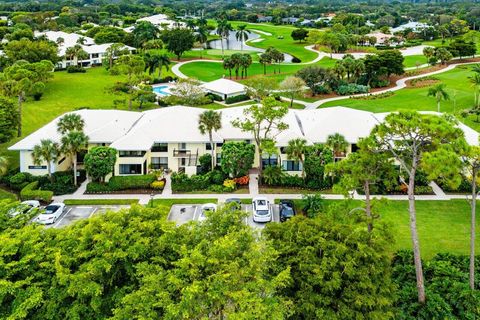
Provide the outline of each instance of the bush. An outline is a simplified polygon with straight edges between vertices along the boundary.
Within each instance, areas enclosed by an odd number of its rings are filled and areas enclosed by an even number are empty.
[[[219,170],[213,170],[213,171],[208,173],[211,183],[219,185],[223,184],[223,182],[227,177],[227,176],[223,171]]]
[[[28,173],[18,172],[9,178],[8,183],[11,189],[14,190],[18,191],[22,190],[25,186],[32,182],[36,180],[32,175]]]
[[[210,171],[211,169],[211,154],[207,153],[203,155],[199,157],[200,168],[199,166],[200,172],[198,173],[206,173]]]
[[[54,192],[54,195],[59,195],[68,194],[72,193],[76,191],[78,187],[74,185],[73,171],[62,171],[60,172],[56,172],[52,174],[52,179],[49,178],[48,175],[43,176],[38,179],[39,183],[39,187],[44,190],[49,190]],[[86,174],[85,170],[76,170],[79,174],[77,181],[79,184],[86,180]]]
[[[223,101],[223,98],[220,96],[212,93],[208,93],[207,96],[208,97],[213,101]]]
[[[177,80],[176,76],[175,78],[171,76],[167,76],[163,78],[154,78],[151,80],[151,84],[158,84],[171,82]]]
[[[331,93],[331,90],[326,86],[320,85],[316,85],[315,88],[315,94],[327,94]]]
[[[46,203],[51,202],[53,196],[53,192],[51,191],[38,189],[39,181],[35,181],[30,183],[23,188],[20,193],[20,197],[22,201],[29,200],[38,200]]]
[[[109,180],[108,184],[112,189],[117,191],[121,190],[134,189],[149,189],[152,182],[156,181],[156,176],[152,174],[146,174],[148,175],[128,176],[114,176]]]
[[[231,104],[244,101],[250,100],[250,97],[248,95],[244,94],[235,96],[232,97],[228,97],[225,101],[226,104]]]
[[[224,186],[226,191],[231,191],[235,190],[236,184],[235,180],[231,179],[227,179],[223,182],[223,186]]]
[[[159,181],[155,181],[150,184],[150,186],[152,189],[159,190],[163,190],[163,189],[165,185],[165,180],[161,180]]]
[[[190,177],[184,173],[177,173],[175,172],[171,175],[172,191],[177,192],[188,192],[198,190],[207,190],[210,185],[209,175],[193,175]],[[222,182],[223,184],[223,179]]]
[[[360,93],[368,93],[370,88],[367,86],[352,83],[344,85],[340,85],[337,89],[337,94],[342,95],[348,95]]]
[[[66,69],[68,74],[69,73],[85,73],[86,71],[86,69],[80,66],[69,66]]]

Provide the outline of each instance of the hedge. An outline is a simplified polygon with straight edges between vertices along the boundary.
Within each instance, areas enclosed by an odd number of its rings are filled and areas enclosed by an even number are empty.
[[[235,96],[231,97],[228,97],[225,101],[226,104],[231,104],[244,101],[250,100],[250,97],[248,95],[242,94],[240,95]]]
[[[88,193],[111,192],[126,190],[131,189],[152,189],[151,184],[158,179],[156,177],[154,174],[146,174],[148,175],[128,176],[115,176],[111,178],[107,184],[92,182],[88,183],[86,190]]]
[[[35,181],[30,183],[23,188],[20,193],[20,197],[22,201],[29,200],[38,200],[47,203],[51,201],[53,196],[53,192],[51,191],[38,189],[39,181]]]

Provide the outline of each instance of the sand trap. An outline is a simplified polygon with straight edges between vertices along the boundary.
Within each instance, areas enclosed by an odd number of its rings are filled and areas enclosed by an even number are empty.
[[[254,29],[250,29],[250,31],[264,35],[271,36],[272,36],[272,34],[264,31]]]

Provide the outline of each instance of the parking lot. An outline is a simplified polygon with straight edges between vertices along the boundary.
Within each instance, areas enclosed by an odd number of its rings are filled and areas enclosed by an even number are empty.
[[[184,224],[190,221],[198,221],[200,214],[202,204],[194,204],[182,205],[178,204],[171,207],[168,217],[168,220],[175,222],[177,226]],[[254,222],[253,219],[252,204],[242,204],[240,208],[250,214],[245,218],[245,223],[255,228],[264,228],[267,223],[262,223]],[[270,204],[272,209],[273,217],[273,222],[279,222],[279,206],[274,204]]]
[[[128,205],[88,205],[82,206],[67,206],[64,212],[57,220],[54,224],[48,225],[45,227],[50,228],[60,228],[71,224],[76,221],[80,220],[87,219],[95,215],[102,214],[108,210],[117,211],[121,209],[128,208]]]

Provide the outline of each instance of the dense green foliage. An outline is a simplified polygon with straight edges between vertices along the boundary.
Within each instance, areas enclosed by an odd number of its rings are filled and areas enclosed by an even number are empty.
[[[114,176],[106,183],[92,182],[88,183],[86,191],[90,193],[105,192],[112,192],[125,190],[146,189],[150,189],[152,183],[157,179],[156,175],[152,174],[145,175],[123,176]]]
[[[238,142],[230,141],[232,142],[227,142],[222,145],[221,160],[221,167],[223,171],[227,175],[231,177],[238,177],[246,175],[252,167],[254,161],[255,153],[255,146],[251,144],[247,144],[246,142]]]
[[[53,192],[48,190],[42,190],[38,189],[39,182],[37,181],[33,181],[35,182],[32,182],[27,185],[21,190],[20,195],[21,200],[38,200],[43,202],[46,203],[50,202],[53,196]]]
[[[112,173],[114,165],[116,161],[117,156],[117,152],[114,148],[106,147],[94,147],[89,150],[84,159],[85,167],[88,174],[94,181],[98,181],[103,182],[105,178],[108,174]]]

